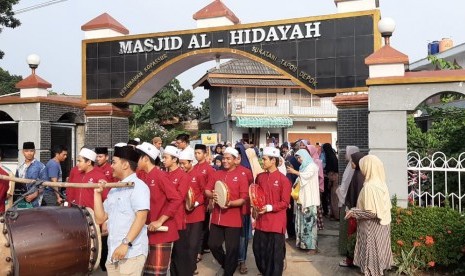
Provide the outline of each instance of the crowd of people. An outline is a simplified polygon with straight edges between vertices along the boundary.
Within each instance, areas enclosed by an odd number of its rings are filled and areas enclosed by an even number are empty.
[[[111,275],[198,275],[197,264],[205,253],[211,252],[220,266],[216,275],[232,276],[237,269],[242,275],[247,273],[246,259],[249,240],[253,239],[252,247],[256,265],[262,275],[282,275],[285,268],[285,240],[295,241],[295,247],[311,255],[318,254],[318,230],[324,229],[323,217],[333,220],[340,220],[343,226],[340,238],[345,241],[356,236],[355,252],[340,262],[341,266],[359,266],[365,275],[382,275],[392,264],[390,245],[390,199],[385,180],[383,165],[376,156],[361,153],[357,147],[349,146],[346,150],[347,165],[340,182],[337,153],[330,144],[312,145],[307,139],[259,149],[253,145],[242,141],[235,144],[219,144],[212,149],[202,144],[190,146],[188,134],[182,134],[164,148],[161,137],[155,137],[150,143],[133,140],[115,145],[110,165],[109,150],[105,148],[82,148],[79,153],[76,166],[71,169],[67,181],[73,183],[99,183],[99,189],[69,188],[65,191],[49,188],[34,190],[34,186],[17,185],[15,195],[27,194],[19,205],[23,208],[69,204],[93,208],[96,222],[102,227],[103,245],[101,267]],[[53,155],[46,165],[35,159],[35,144],[26,141],[23,146],[24,162],[18,166],[16,177],[63,182],[60,163],[67,158],[67,148],[57,145],[52,151]],[[263,192],[264,203],[261,207],[254,204],[255,195],[248,191],[251,184],[258,185]],[[105,188],[106,183],[120,182],[134,182],[131,188]],[[4,192],[6,198],[12,196],[11,188]],[[218,181],[224,186],[224,191],[217,190]],[[1,169],[0,174],[12,174]]]

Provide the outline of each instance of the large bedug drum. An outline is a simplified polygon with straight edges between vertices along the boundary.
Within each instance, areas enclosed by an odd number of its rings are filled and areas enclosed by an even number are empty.
[[[6,214],[0,220],[3,233],[0,237],[0,275],[87,275],[98,267],[100,259],[101,243],[100,230],[94,219],[93,211],[88,208],[74,206],[72,207],[46,207],[18,210]]]

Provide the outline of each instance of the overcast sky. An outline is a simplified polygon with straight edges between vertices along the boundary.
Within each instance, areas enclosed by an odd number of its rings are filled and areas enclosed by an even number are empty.
[[[16,15],[23,25],[15,29],[5,29],[0,35],[0,49],[5,52],[5,57],[0,62],[0,67],[16,75],[28,76],[30,72],[25,58],[32,53],[38,54],[42,59],[37,74],[52,84],[52,90],[59,93],[81,94],[81,44],[84,34],[80,29],[82,25],[106,11],[127,28],[131,34],[140,34],[189,29],[196,28],[192,15],[213,0],[171,0],[167,1],[145,0],[69,0],[49,6]],[[453,38],[455,46],[465,42],[465,33],[462,28],[465,24],[465,1],[453,0],[379,0],[382,16],[393,17],[398,25],[390,43],[393,47],[409,56],[411,62],[426,57],[428,42],[446,37]],[[336,13],[336,7],[333,0],[222,0],[235,13],[242,23],[249,23],[330,14]],[[184,89],[192,89],[192,84],[200,78],[209,68],[214,67],[214,63],[206,63],[193,68],[178,76]],[[47,0],[20,0],[19,4],[13,8],[17,10],[49,1]],[[194,91],[196,105],[209,94],[199,88]]]

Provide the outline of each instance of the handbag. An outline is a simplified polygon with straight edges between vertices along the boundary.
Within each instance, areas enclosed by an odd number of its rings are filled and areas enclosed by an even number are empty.
[[[297,178],[297,179],[294,184],[292,188],[291,195],[294,200],[297,201],[299,200],[300,186],[300,178]]]

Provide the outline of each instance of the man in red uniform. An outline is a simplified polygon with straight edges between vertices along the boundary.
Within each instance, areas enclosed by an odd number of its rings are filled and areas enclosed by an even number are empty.
[[[96,164],[101,171],[102,171],[105,176],[107,180],[107,182],[118,182],[117,180],[113,178],[113,170],[109,162],[108,148],[104,147],[97,147],[95,148],[96,158]]]
[[[77,161],[77,166],[79,170],[82,174],[78,175],[82,177],[73,177],[73,183],[97,183],[101,180],[106,180],[107,179],[100,169],[95,168],[96,153],[91,150],[86,148],[82,148],[79,154]],[[68,188],[68,201],[75,204],[82,206],[89,207],[94,209],[94,188]],[[105,189],[103,197],[106,198],[106,195],[109,191]]]
[[[198,171],[204,178],[205,184],[209,182],[209,178],[213,176],[215,169],[211,166],[207,160],[207,147],[202,144],[195,144],[195,157],[198,163],[193,168]],[[199,253],[197,259],[199,262],[201,259],[201,254],[209,252],[208,244],[210,217],[211,208],[213,207],[212,201],[206,197],[204,201],[205,209],[205,219],[203,223],[203,227],[202,231],[203,233],[201,237],[199,249]]]
[[[195,158],[194,154],[190,151],[185,151],[180,153],[179,159],[181,168],[188,174],[189,188],[192,193],[192,198],[193,209],[189,211],[187,205],[185,206],[187,213],[186,223],[187,249],[187,259],[186,263],[189,267],[189,275],[193,275],[196,270],[196,263],[197,255],[201,240],[203,224],[205,217],[204,194],[204,188],[205,184],[204,177],[200,172],[194,169],[193,162]]]
[[[188,245],[188,239],[186,231],[186,209],[183,207],[179,207],[175,216],[176,223],[178,228],[179,238],[176,242],[174,242],[172,254],[172,260],[170,270],[170,274],[174,276],[181,276],[190,275],[188,266],[185,263],[185,256]],[[164,149],[163,160],[164,166],[167,170],[166,174],[169,180],[176,189],[179,195],[183,201],[181,206],[185,206],[185,200],[189,187],[189,181],[188,176],[179,166],[179,150],[173,146],[168,146]]]
[[[257,267],[262,275],[282,275],[285,255],[285,236],[287,220],[286,219],[286,211],[289,205],[291,189],[291,184],[287,177],[279,172],[278,167],[280,154],[279,150],[273,147],[266,147],[263,151],[263,167],[266,172],[262,173],[257,176],[256,183],[264,190],[266,206],[259,210],[255,210],[258,214],[256,221],[255,232],[253,240],[253,251]]]
[[[138,162],[138,169],[146,172],[146,183],[150,190],[150,208],[149,215],[147,219],[148,226],[149,252],[144,269],[144,274],[153,275],[166,275],[170,266],[173,243],[179,238],[177,226],[174,217],[180,207],[181,208],[182,199],[174,186],[169,181],[161,170],[156,165],[160,163],[159,150],[151,144],[145,142],[135,147],[140,152],[140,158]],[[168,231],[157,231],[160,226],[164,226],[168,227]]]
[[[232,276],[236,270],[238,257],[239,243],[242,224],[241,210],[242,206],[248,199],[248,187],[247,178],[243,176],[241,172],[237,170],[236,160],[239,156],[238,151],[231,147],[227,147],[223,156],[223,162],[224,170],[216,171],[214,175],[210,180],[205,190],[207,196],[217,202],[217,195],[214,191],[215,181],[222,181],[227,185],[229,192],[229,202],[226,207],[222,208],[215,204],[212,214],[209,241],[209,247],[213,255],[221,266],[218,275],[223,275],[223,270],[225,276]],[[223,249],[223,243],[225,243],[226,250]]]

